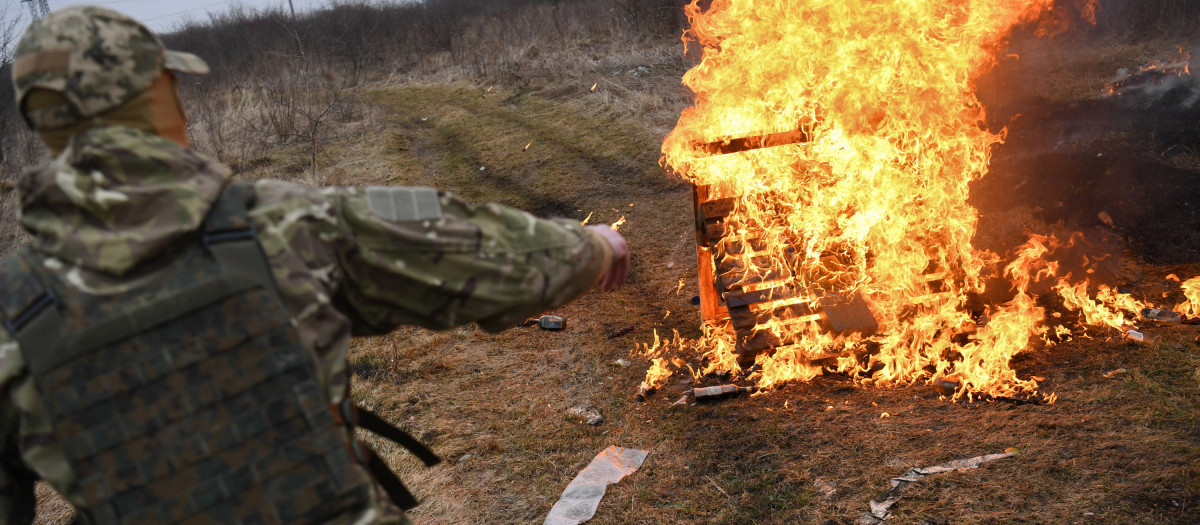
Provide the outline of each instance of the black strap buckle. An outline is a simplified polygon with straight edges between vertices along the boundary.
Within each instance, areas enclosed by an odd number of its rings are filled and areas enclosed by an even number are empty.
[[[257,229],[251,224],[247,228],[230,230],[214,231],[205,231],[201,237],[201,242],[202,246],[206,252],[211,252],[210,245],[221,243],[245,240],[257,240]]]
[[[62,304],[60,299],[51,289],[47,288],[34,301],[19,314],[10,320],[6,320],[4,324],[10,333],[14,335],[32,320],[46,308],[51,306],[60,307]]]

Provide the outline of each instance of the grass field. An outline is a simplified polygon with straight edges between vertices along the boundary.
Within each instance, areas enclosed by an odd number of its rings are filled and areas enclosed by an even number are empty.
[[[686,336],[698,336],[699,314],[689,301],[697,289],[690,189],[668,178],[657,164],[661,140],[687,102],[681,88],[671,87],[683,71],[681,65],[648,68],[652,83],[622,69],[605,82],[582,78],[541,90],[461,82],[387,83],[363,88],[356,95],[368,110],[352,136],[324,147],[319,176],[307,172],[308,159],[302,151],[281,150],[245,169],[244,177],[290,177],[321,184],[423,184],[453,191],[473,201],[499,201],[545,215],[612,223],[621,217],[634,254],[630,283],[615,292],[594,291],[554,313],[568,319],[562,333],[517,327],[493,336],[468,327],[446,332],[407,329],[382,337],[356,340],[351,352],[355,399],[423,439],[448,461],[430,470],[387,443],[376,443],[423,503],[412,515],[418,524],[539,523],[570,480],[602,449],[613,444],[650,451],[641,470],[610,488],[591,524],[663,523],[854,523],[894,477],[909,469],[1016,448],[1020,454],[968,471],[935,475],[906,489],[890,523],[1200,523],[1200,330],[1164,329],[1158,348],[1132,346],[1103,331],[1049,348],[1033,347],[1016,359],[1019,374],[1043,376],[1045,389],[1059,395],[1056,404],[950,403],[926,386],[886,389],[860,387],[838,374],[756,395],[706,404],[672,405],[689,387],[722,383],[721,378],[676,377],[643,404],[632,399],[648,363],[632,353],[634,346],[674,329]],[[1167,273],[1200,274],[1200,265],[1164,267],[1142,265],[1132,287],[1143,296],[1162,293]],[[605,417],[600,425],[588,426],[567,412],[573,406],[594,407]],[[1113,61],[1099,62],[1086,82],[1103,82]],[[605,334],[630,324],[635,330],[614,340]],[[636,97],[620,83],[642,82]]]
[[[893,389],[860,388],[847,378],[833,375],[758,396],[700,405],[671,406],[694,382],[678,378],[642,404],[631,400],[647,363],[629,354],[636,342],[649,342],[653,330],[696,335],[698,314],[687,301],[695,292],[689,193],[658,171],[653,123],[590,106],[586,95],[554,99],[482,86],[449,85],[387,88],[373,93],[389,125],[383,147],[401,174],[385,182],[440,185],[475,200],[497,200],[549,214],[611,222],[622,216],[636,256],[630,286],[612,293],[594,292],[555,313],[568,318],[568,329],[558,334],[520,327],[494,336],[466,328],[444,334],[411,329],[380,339],[360,341],[351,354],[357,373],[356,397],[421,435],[451,461],[430,471],[396,451],[393,456],[426,502],[414,515],[422,523],[539,522],[573,475],[610,443],[651,451],[643,470],[609,490],[594,523],[851,523],[868,509],[868,501],[887,490],[889,479],[915,467],[1018,448],[1022,453],[969,472],[942,474],[908,489],[893,510],[895,523],[1184,523],[1194,520],[1200,491],[1200,411],[1200,332],[1180,328],[1163,332],[1164,344],[1154,349],[1125,345],[1106,333],[1022,354],[1017,364],[1021,375],[1041,375],[1060,401],[1051,405],[1019,405],[1002,402],[963,406],[944,401],[927,386]],[[1164,275],[1200,268],[1146,268],[1141,283],[1148,293],[1162,288]],[[598,408],[606,420],[596,427],[583,424],[566,411],[576,405]],[[631,334],[609,341],[604,334],[627,324],[637,327]],[[614,364],[620,358],[633,360],[630,368]],[[707,377],[696,384],[717,384],[721,380]]]

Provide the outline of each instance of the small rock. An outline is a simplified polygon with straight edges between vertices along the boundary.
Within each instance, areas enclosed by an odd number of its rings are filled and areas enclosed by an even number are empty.
[[[593,407],[585,407],[581,405],[576,405],[568,409],[568,413],[571,415],[581,419],[586,423],[593,426],[598,425],[604,421],[604,420],[599,411]]]
[[[619,358],[613,363],[617,365],[624,368],[630,366],[631,362],[630,361],[623,358]]]

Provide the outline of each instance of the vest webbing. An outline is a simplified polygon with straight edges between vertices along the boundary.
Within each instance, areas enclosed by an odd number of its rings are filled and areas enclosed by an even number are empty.
[[[22,278],[6,278],[0,288],[0,305],[8,331],[16,338],[44,402],[56,439],[73,470],[86,506],[79,509],[80,521],[95,523],[320,523],[366,504],[373,484],[363,469],[354,467],[356,448],[347,444],[345,424],[329,406],[316,376],[315,361],[299,341],[246,212],[252,189],[232,184],[218,201],[195,242],[185,243],[153,283],[112,296],[89,295],[62,283],[56,275],[43,269],[43,258],[28,247],[0,261],[0,271]]]

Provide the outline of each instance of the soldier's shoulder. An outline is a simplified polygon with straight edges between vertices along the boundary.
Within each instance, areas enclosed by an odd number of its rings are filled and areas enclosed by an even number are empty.
[[[318,237],[326,241],[336,239],[342,229],[339,196],[341,191],[318,189],[295,183],[275,180],[261,180],[253,183],[254,201],[248,212],[250,219],[260,227],[260,237],[272,252],[272,239],[287,242],[300,237]]]

